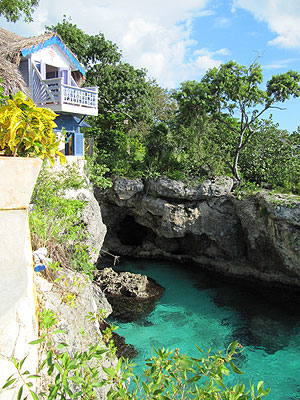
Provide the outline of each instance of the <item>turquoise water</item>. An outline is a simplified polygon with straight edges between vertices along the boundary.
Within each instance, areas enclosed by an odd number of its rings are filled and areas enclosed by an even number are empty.
[[[271,392],[268,398],[274,400],[300,399],[300,320],[297,308],[291,311],[271,303],[262,296],[239,285],[219,281],[200,271],[191,270],[178,264],[149,260],[131,260],[120,263],[115,269],[121,271],[128,271],[145,274],[153,278],[166,289],[153,312],[141,320],[129,323],[115,321],[119,328],[117,333],[125,337],[127,343],[133,344],[140,354],[134,360],[137,372],[143,368],[143,360],[152,355],[152,347],[179,348],[181,353],[197,357],[199,354],[195,345],[206,351],[211,347],[213,351],[224,350],[233,340],[238,340],[245,348],[236,365],[246,373],[238,378],[246,383],[257,383],[262,379],[265,383],[265,387],[271,387]]]

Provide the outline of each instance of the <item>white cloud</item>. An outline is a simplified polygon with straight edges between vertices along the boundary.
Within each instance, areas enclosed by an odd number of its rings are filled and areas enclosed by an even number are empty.
[[[15,25],[16,29],[4,23],[0,25],[4,28],[13,30],[17,33],[29,36],[43,32],[45,25],[51,25],[61,21],[64,14],[72,17],[72,22],[89,34],[103,32],[106,38],[116,43],[121,50],[125,60],[138,68],[146,68],[149,72],[149,76],[156,78],[160,85],[174,87],[184,80],[191,79],[197,79],[206,69],[220,64],[221,60],[216,58],[227,54],[223,48],[214,52],[207,51],[201,55],[192,53],[192,46],[199,44],[192,39],[193,31],[193,22],[195,18],[204,18],[214,14],[208,7],[213,0],[125,0],[40,0],[40,4],[34,16],[34,23],[26,24],[19,22]]]
[[[289,59],[285,59],[277,60],[270,64],[263,64],[261,68],[266,70],[269,69],[285,69],[289,67],[289,65],[299,61],[299,59],[295,58],[287,58]]]
[[[214,57],[219,54],[226,55],[228,54],[227,49],[222,49],[215,52],[212,52],[205,48],[201,48],[203,49],[199,49],[194,52],[194,56],[196,56],[195,60],[190,64],[194,64],[194,68],[196,68],[203,74],[209,69],[216,67],[218,67],[222,62],[223,61]]]
[[[300,49],[300,0],[263,0],[265,1],[257,0],[233,0],[233,10],[235,11],[240,7],[252,13],[256,19],[267,23],[270,30],[276,33],[278,36],[268,43],[278,46],[282,48],[291,48]]]
[[[228,18],[224,17],[217,17],[214,22],[214,27],[217,28],[226,28],[230,27],[231,23],[231,22]]]

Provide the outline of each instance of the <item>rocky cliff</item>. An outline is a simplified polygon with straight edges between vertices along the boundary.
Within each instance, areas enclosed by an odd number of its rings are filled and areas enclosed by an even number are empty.
[[[84,206],[80,220],[84,230],[84,236],[85,238],[83,244],[87,246],[88,251],[91,263],[95,263],[99,256],[100,251],[102,247],[106,233],[106,227],[102,220],[101,211],[98,203],[94,196],[92,189],[81,188],[76,190],[68,190],[66,194],[66,198],[71,198],[79,200],[85,202],[85,206]]]
[[[96,189],[95,195],[100,205],[104,222],[107,226],[108,232],[105,239],[104,246],[114,253],[139,257],[161,257],[178,261],[191,261],[208,269],[219,271],[224,274],[250,280],[260,280],[277,285],[300,286],[300,204],[298,196],[273,194],[266,191],[260,191],[254,194],[242,194],[237,197],[232,193],[233,183],[232,178],[222,177],[193,185],[164,178],[144,184],[142,180],[137,179],[133,180],[122,178],[115,180],[113,187],[104,191]]]

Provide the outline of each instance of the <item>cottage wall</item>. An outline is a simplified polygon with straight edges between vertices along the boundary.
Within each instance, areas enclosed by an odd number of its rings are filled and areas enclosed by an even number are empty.
[[[27,58],[26,60],[21,60],[19,67],[19,69],[25,82],[26,82],[27,86],[29,86],[29,66]]]
[[[31,55],[32,59],[32,61],[41,61],[46,64],[61,68],[65,68],[67,69],[69,68],[74,69],[74,65],[70,62],[70,60],[63,52],[59,46],[55,45],[50,45],[52,46],[46,47],[36,52]]]

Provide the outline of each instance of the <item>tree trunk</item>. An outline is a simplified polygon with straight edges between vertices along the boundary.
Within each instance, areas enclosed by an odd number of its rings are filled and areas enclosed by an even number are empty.
[[[239,158],[241,149],[240,146],[239,146],[236,151],[235,158],[234,156],[233,170],[233,174],[234,178],[238,180],[240,183],[241,179],[241,178],[239,174],[238,167]]]

